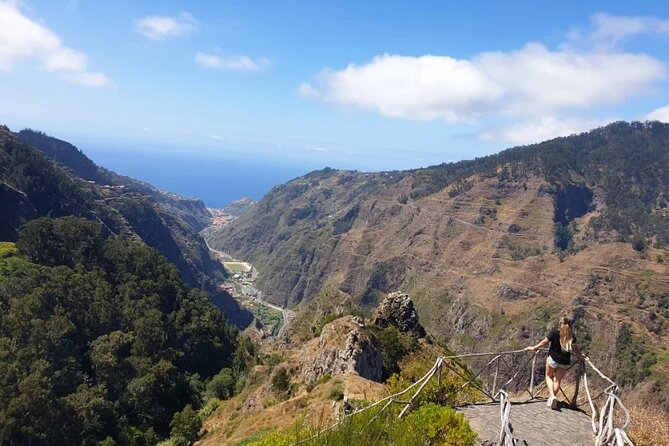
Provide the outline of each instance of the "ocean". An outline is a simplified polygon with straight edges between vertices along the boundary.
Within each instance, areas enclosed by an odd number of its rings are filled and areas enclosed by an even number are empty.
[[[221,208],[233,201],[243,197],[248,197],[259,200],[274,186],[305,174],[319,167],[298,165],[267,160],[229,158],[219,155],[199,155],[135,150],[101,149],[87,149],[84,153],[97,164],[117,173],[145,181],[157,187],[186,196],[200,198],[209,208]]]

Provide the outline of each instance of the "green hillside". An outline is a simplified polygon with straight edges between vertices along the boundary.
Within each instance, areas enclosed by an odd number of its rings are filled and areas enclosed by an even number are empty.
[[[72,217],[57,219],[40,218],[26,224],[16,244],[0,243],[0,416],[0,444],[69,445],[152,445],[170,435],[172,418],[186,406],[200,408],[204,401],[206,384],[225,367],[236,376],[243,372],[250,357],[245,343],[239,344],[236,331],[202,291],[192,290],[180,279],[178,271],[153,249],[138,241],[108,234],[99,223]]]

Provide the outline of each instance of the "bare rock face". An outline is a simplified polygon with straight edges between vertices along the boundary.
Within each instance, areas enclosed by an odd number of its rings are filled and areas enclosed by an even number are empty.
[[[393,292],[386,297],[377,310],[373,318],[373,323],[378,326],[384,328],[389,326],[393,326],[404,332],[420,338],[425,337],[426,333],[424,328],[420,323],[412,301],[407,293]]]
[[[314,381],[325,375],[338,376],[356,374],[364,378],[381,382],[383,357],[378,349],[363,330],[364,322],[360,317],[346,316],[329,323],[324,327],[320,337],[311,341],[305,345],[303,358],[302,376],[305,381]]]

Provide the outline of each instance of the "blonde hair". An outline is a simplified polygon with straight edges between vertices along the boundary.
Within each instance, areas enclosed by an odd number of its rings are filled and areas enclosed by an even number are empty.
[[[573,336],[571,326],[571,320],[567,317],[560,317],[559,325],[560,345],[563,351],[570,352],[572,348],[572,344]]]

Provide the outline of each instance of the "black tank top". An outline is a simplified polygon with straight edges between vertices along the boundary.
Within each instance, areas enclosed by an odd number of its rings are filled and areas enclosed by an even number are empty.
[[[550,343],[549,352],[549,356],[557,363],[565,365],[569,365],[571,361],[570,352],[565,351],[561,348],[559,331],[556,329],[552,329],[547,336]],[[572,343],[576,343],[576,338],[572,335]]]

